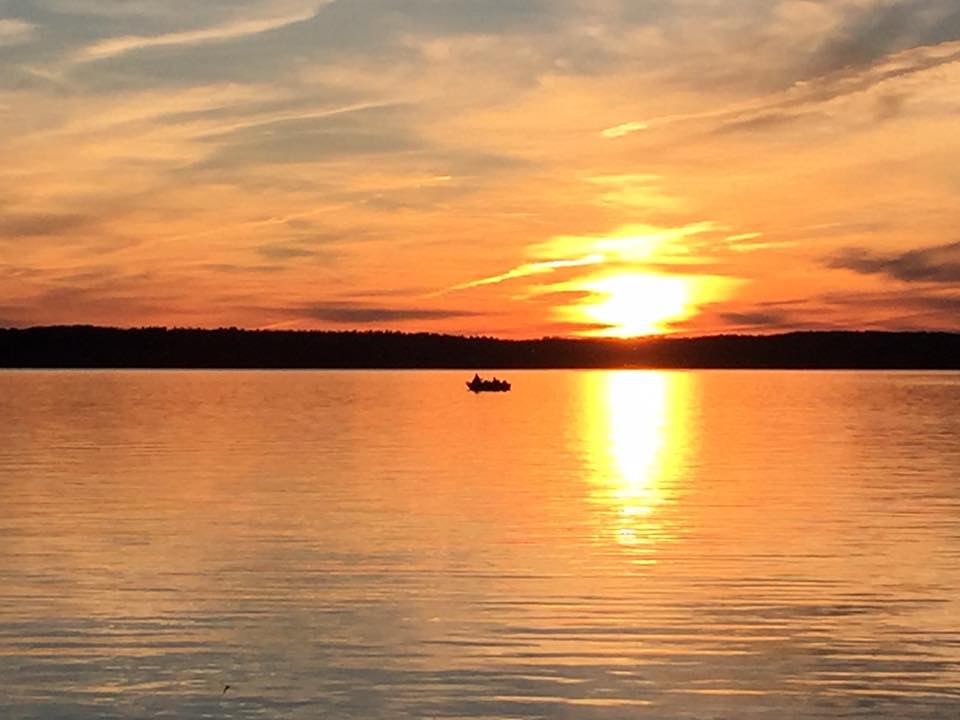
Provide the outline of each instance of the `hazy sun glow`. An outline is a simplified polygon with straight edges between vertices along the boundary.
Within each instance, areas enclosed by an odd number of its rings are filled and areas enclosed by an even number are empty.
[[[609,326],[592,333],[598,335],[624,337],[664,333],[667,329],[666,325],[669,321],[686,318],[692,311],[694,294],[691,281],[683,277],[667,276],[639,273],[624,273],[587,281],[583,287],[597,296],[598,301],[574,307],[583,320]]]

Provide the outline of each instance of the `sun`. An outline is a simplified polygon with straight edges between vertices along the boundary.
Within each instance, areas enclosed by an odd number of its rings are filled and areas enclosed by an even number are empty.
[[[686,318],[694,313],[694,291],[691,281],[684,277],[636,273],[624,273],[587,280],[581,287],[592,293],[596,300],[572,308],[580,319],[606,326],[589,334],[600,336],[625,337],[665,333],[669,322]]]

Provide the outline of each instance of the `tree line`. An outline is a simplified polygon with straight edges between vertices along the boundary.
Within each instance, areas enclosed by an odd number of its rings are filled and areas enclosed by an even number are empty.
[[[201,329],[150,327],[126,329],[89,326],[52,326],[21,329],[0,329],[0,367],[13,368],[460,368],[611,368],[634,367],[673,368],[918,369],[960,369],[960,334],[937,332],[883,332],[863,331],[797,332],[765,336],[729,335],[684,338],[592,339],[551,338],[516,340],[439,334],[380,331],[262,331],[233,328]]]

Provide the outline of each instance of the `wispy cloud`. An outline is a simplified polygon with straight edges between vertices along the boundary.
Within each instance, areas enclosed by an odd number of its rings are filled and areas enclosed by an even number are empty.
[[[618,139],[640,131],[687,123],[710,123],[719,131],[726,132],[780,126],[793,121],[836,99],[864,92],[885,83],[915,75],[960,61],[960,41],[947,41],[935,45],[916,47],[886,55],[865,66],[845,67],[807,80],[797,81],[785,90],[746,101],[698,112],[664,115],[628,122],[605,129],[600,134],[607,139]],[[885,105],[880,114],[890,114]]]
[[[502,273],[458,284],[436,292],[432,296],[500,283],[526,277],[552,273],[558,270],[606,265],[620,269],[642,267],[681,274],[704,270],[703,259],[697,259],[693,264],[685,263],[683,242],[695,236],[717,229],[717,224],[710,222],[703,222],[677,228],[659,228],[651,226],[626,226],[609,235],[597,236],[558,236],[530,249],[536,255],[559,258],[525,263]],[[575,257],[578,251],[585,254]]]
[[[731,311],[729,312],[722,312],[717,315],[727,324],[742,327],[756,328],[771,327],[777,328],[787,325],[789,318],[788,314],[783,312],[741,311]]]
[[[617,138],[648,129],[649,125],[645,122],[637,121],[628,122],[604,129],[601,133],[602,136],[608,138]]]
[[[316,16],[317,8],[306,11],[269,18],[241,20],[199,29],[149,36],[127,36],[105,39],[81,49],[73,58],[74,63],[83,63],[106,59],[132,52],[154,47],[188,45],[229,40],[254,35],[310,20]]]
[[[624,174],[587,177],[587,182],[602,189],[598,199],[598,204],[619,207],[649,209],[654,207],[664,209],[676,209],[679,203],[677,199],[663,190],[661,186],[661,176],[653,174],[628,173]]]
[[[287,128],[298,127],[297,123],[322,120],[369,111],[387,111],[402,108],[404,103],[391,101],[373,101],[348,104],[340,106],[300,109],[258,114],[248,117],[239,116],[228,121],[210,121],[208,129],[199,137],[203,140],[226,138],[242,131],[259,131],[267,129],[271,126],[286,124]]]
[[[93,224],[97,220],[94,216],[82,214],[0,214],[0,240],[30,237],[39,237],[65,234],[75,231],[79,228]]]
[[[9,45],[13,45],[29,41],[33,37],[36,27],[34,24],[18,19],[0,18],[0,46]]]
[[[268,259],[281,261],[302,258],[315,257],[318,252],[291,244],[276,243],[259,246],[255,250],[258,254]]]
[[[664,227],[642,224],[624,225],[609,233],[597,235],[559,235],[531,249],[539,257],[569,257],[584,254],[601,257],[607,260],[628,263],[648,263],[688,256],[691,243],[695,237],[723,229],[716,223],[709,220],[676,227]]]
[[[925,45],[932,45],[950,39],[956,39],[960,29],[960,15],[955,0],[898,0],[894,2],[876,0],[872,2],[848,2],[840,15],[839,22],[829,31],[817,38],[818,42],[807,61],[807,73],[820,74],[833,70],[867,65],[892,52]]]
[[[879,253],[863,248],[848,248],[828,258],[826,265],[833,268],[846,269],[862,274],[870,275],[879,274],[906,282],[960,283],[960,242],[924,248],[914,249],[900,253]]]
[[[414,308],[375,306],[360,302],[344,301],[334,301],[313,304],[289,310],[294,314],[314,320],[338,324],[355,325],[385,324],[404,321],[447,319],[472,316],[473,312],[460,310],[436,308]]]
[[[960,295],[950,291],[933,291],[930,285],[918,290],[899,288],[892,291],[868,292],[855,292],[841,291],[822,294],[816,301],[819,305],[818,314],[822,314],[825,308],[835,317],[844,319],[844,326],[874,327],[885,329],[937,329],[953,331],[960,331]]]
[[[510,280],[535,275],[550,273],[558,269],[582,267],[602,264],[606,258],[600,254],[593,254],[577,259],[566,259],[527,263],[500,274],[462,283],[445,289],[435,294],[440,294],[500,283]]]

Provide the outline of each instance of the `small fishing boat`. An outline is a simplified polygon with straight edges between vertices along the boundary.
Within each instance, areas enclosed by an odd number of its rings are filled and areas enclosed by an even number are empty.
[[[511,384],[507,381],[494,378],[489,380],[483,379],[476,373],[474,378],[466,383],[467,387],[470,391],[475,393],[486,392],[507,392],[511,390]]]

